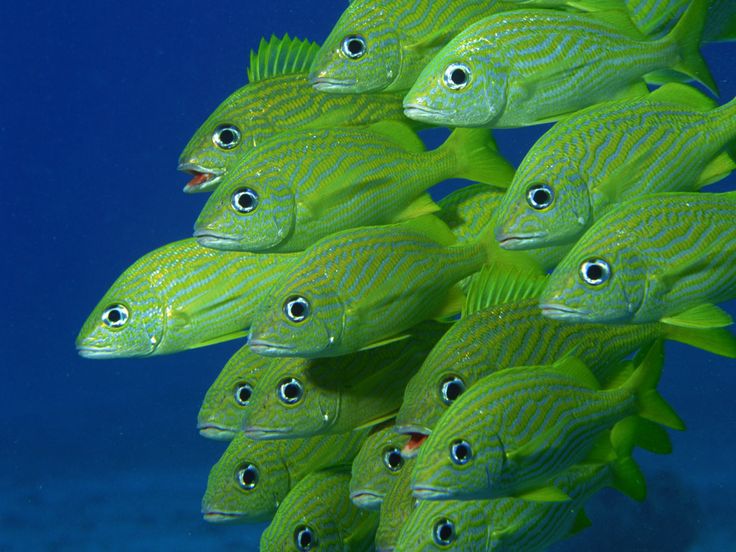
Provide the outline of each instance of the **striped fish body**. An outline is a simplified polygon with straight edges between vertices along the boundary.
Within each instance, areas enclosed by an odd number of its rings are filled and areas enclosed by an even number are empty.
[[[453,304],[453,287],[458,281],[481,268],[487,257],[485,247],[479,244],[453,246],[454,237],[447,227],[432,215],[398,224],[379,227],[364,227],[340,232],[324,238],[306,250],[283,276],[264,302],[251,329],[249,344],[255,352],[269,356],[291,356],[314,357],[336,356],[356,351],[395,337],[420,322],[444,314]]]
[[[405,91],[410,88],[421,70],[450,38],[472,23],[495,12],[514,7],[495,0],[471,0],[460,3],[449,0],[419,0],[409,3],[392,0],[356,0],[348,6],[325,41],[311,67],[310,82],[318,89],[326,92],[354,94],[383,91]]]
[[[294,71],[294,66],[280,66],[278,61],[275,68],[266,76],[251,77],[249,83],[235,91],[209,116],[192,137],[180,155],[178,168],[196,177],[184,188],[185,192],[211,191],[216,188],[222,178],[233,165],[268,138],[276,134],[302,128],[331,128],[336,126],[364,125],[386,120],[407,121],[403,114],[400,95],[393,93],[374,94],[369,96],[341,97],[320,92],[309,86],[306,68]],[[266,48],[274,49],[284,41],[274,37],[267,43],[262,43],[253,63],[269,63]],[[313,58],[317,45],[295,39],[286,46],[293,49],[302,48],[305,62]],[[222,130],[228,130],[234,134],[222,136]]]
[[[550,477],[585,459],[598,436],[624,418],[637,413],[637,399],[633,391],[623,387],[601,391],[549,367],[526,366],[507,369],[490,375],[478,381],[455,402],[440,418],[436,426],[419,451],[413,475],[412,487],[417,498],[434,500],[492,498],[516,495],[530,489],[543,488]]]
[[[351,552],[366,552],[373,549],[373,540],[378,522],[378,514],[360,509],[350,502],[348,495],[349,471],[329,470],[310,474],[292,489],[279,507],[271,523],[262,534],[259,549],[263,552],[276,552],[318,549]]]
[[[387,422],[387,425],[374,428],[364,442],[354,460],[352,466],[350,486],[350,496],[353,503],[361,508],[372,510],[379,510],[384,497],[401,473],[411,469],[411,463],[405,461],[401,454],[401,450],[408,440],[408,436],[400,435],[396,433],[392,422]]]
[[[643,99],[607,102],[584,110],[561,121],[541,137],[524,158],[501,204],[496,235],[502,246],[511,249],[524,249],[574,243],[611,204],[652,193],[671,191],[692,191],[728,175],[735,165],[724,149],[736,136],[736,101],[712,111],[713,101],[684,84],[668,84]]]
[[[642,346],[666,333],[668,326],[660,323],[625,325],[568,323],[547,318],[542,315],[536,298],[492,307],[472,314],[456,322],[440,340],[427,357],[420,369],[407,385],[402,405],[397,416],[396,425],[401,432],[430,434],[439,419],[466,389],[472,389],[476,382],[497,371],[516,366],[551,364],[569,354],[574,354],[583,361],[599,380],[605,382],[615,375],[616,364]]]
[[[277,439],[301,437],[330,433],[341,433],[368,426],[393,417],[401,404],[405,383],[416,372],[429,351],[447,329],[449,325],[436,322],[426,322],[411,330],[411,337],[376,348],[335,357],[308,359],[296,357],[273,358],[270,366],[252,397],[243,426],[246,435],[254,439]]]
[[[300,439],[260,442],[249,439],[239,432],[230,443],[222,456],[210,471],[206,491],[202,500],[202,512],[205,520],[214,523],[267,521],[273,517],[278,506],[286,496],[290,489],[312,472],[335,467],[345,468],[350,465],[366,436],[366,430],[346,434]]]
[[[412,493],[411,484],[411,470],[413,466],[414,459],[406,459],[406,469],[402,470],[392,483],[380,507],[379,523],[375,537],[375,542],[377,550],[393,550],[398,541],[400,533],[405,525],[414,507],[416,501]]]
[[[133,357],[172,353],[240,337],[246,334],[255,311],[263,298],[292,260],[294,255],[261,255],[215,251],[201,246],[193,239],[186,239],[163,246],[145,255],[123,272],[94,309],[80,331],[76,344],[80,355],[91,358]]]
[[[520,10],[496,14],[472,25],[452,40],[424,69],[404,100],[405,115],[418,121],[451,126],[517,127],[551,121],[588,106],[619,96],[638,96],[646,92],[641,79],[649,73],[673,69],[695,75],[714,88],[712,80],[697,50],[697,45],[678,37],[685,27],[701,26],[704,15],[703,0],[695,0],[693,7],[670,34],[660,40],[648,40],[624,17],[611,14],[581,14],[552,10]],[[685,56],[692,68],[682,65]]]
[[[736,192],[722,194],[672,193],[655,194],[620,204],[607,213],[592,225],[552,274],[539,302],[545,316],[571,321],[598,322],[624,321],[642,323],[675,316],[706,303],[716,303],[736,298]]]
[[[660,36],[670,31],[687,8],[690,0],[623,0],[632,20],[643,33],[652,36]],[[736,5],[730,0],[709,0],[707,15],[703,36],[703,42],[715,42],[732,40],[736,39]]]
[[[262,379],[272,360],[253,353],[248,346],[244,345],[230,358],[216,379],[207,391],[198,415],[198,423],[197,428],[202,436],[218,440],[232,440],[241,429],[247,409],[251,403],[251,397],[258,384]]]
[[[577,525],[584,517],[582,510],[585,501],[601,488],[610,484],[611,475],[609,466],[598,464],[582,464],[571,467],[552,479],[552,484],[561,489],[572,498],[568,502],[541,502],[510,498],[462,501],[420,501],[407,520],[396,547],[396,552],[420,552],[445,549],[449,546],[455,549],[482,552],[520,551],[531,552],[546,550],[551,545],[565,538],[582,525]]]

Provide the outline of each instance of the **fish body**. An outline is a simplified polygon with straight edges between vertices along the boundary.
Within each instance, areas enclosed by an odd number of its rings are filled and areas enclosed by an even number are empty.
[[[593,374],[577,358],[568,357],[549,367],[536,366],[514,367],[494,373],[478,381],[441,416],[435,428],[420,449],[413,474],[412,487],[417,498],[431,500],[493,498],[505,496],[521,496],[541,500],[564,500],[557,489],[550,489],[548,479],[572,465],[584,461],[600,438],[609,441],[608,430],[627,417],[637,414],[678,429],[685,429],[683,424],[655,391],[663,363],[661,347],[651,347],[642,363],[625,382],[614,388],[601,390]]]
[[[667,84],[650,95],[637,100],[612,101],[585,109],[559,122],[540,138],[526,155],[501,203],[496,236],[503,248],[524,249],[561,244],[572,244],[613,204],[652,193],[672,191],[692,191],[728,175],[736,165],[725,149],[736,137],[736,101],[714,110],[714,101],[684,84]]]
[[[207,438],[219,440],[232,440],[241,428],[254,391],[273,360],[253,353],[246,344],[241,347],[228,361],[208,390],[199,411],[197,428],[201,435]]]
[[[401,404],[404,388],[409,378],[415,373],[430,350],[449,326],[438,322],[426,322],[412,329],[408,338],[379,347],[336,357],[308,359],[296,357],[271,358],[272,363],[252,397],[243,428],[247,436],[254,439],[283,439],[329,433],[340,433],[375,424],[393,416]]]
[[[425,191],[435,184],[450,177],[480,179],[506,187],[511,180],[515,169],[500,155],[489,131],[474,129],[459,129],[440,147],[432,151],[424,151],[424,145],[412,129],[398,122],[386,122],[367,128],[340,128],[294,131],[272,137],[230,169],[206,204],[195,224],[195,236],[201,245],[219,249],[253,251],[301,251],[327,235],[353,227],[392,223],[438,210]]]
[[[426,123],[453,126],[517,127],[552,121],[585,107],[617,97],[635,97],[647,92],[642,77],[666,79],[669,71],[695,78],[715,90],[715,85],[697,49],[705,15],[705,0],[695,0],[670,34],[658,40],[649,40],[636,29],[624,12],[575,13],[555,10],[518,10],[493,15],[470,26],[451,41],[424,69],[404,99],[405,114],[409,117]]]
[[[350,497],[354,504],[361,508],[378,511],[385,495],[402,472],[410,470],[412,463],[405,460],[400,452],[408,440],[408,436],[397,434],[392,421],[374,428],[364,442],[354,460],[352,466],[350,486]]]
[[[331,93],[346,94],[375,93],[381,91],[405,91],[409,89],[422,69],[451,38],[471,23],[498,11],[512,7],[495,0],[471,0],[459,3],[448,0],[420,0],[410,4],[392,0],[356,0],[351,2],[334,27],[313,62],[309,78],[316,89]]]
[[[368,431],[358,431],[345,434],[310,438],[261,442],[253,441],[241,433],[236,434],[219,460],[210,471],[206,491],[202,500],[202,513],[206,521],[214,523],[243,523],[270,520],[292,487],[313,471],[335,467],[348,469],[366,436]]]
[[[188,142],[179,159],[179,170],[192,174],[194,179],[184,188],[184,192],[202,192],[214,190],[221,180],[236,162],[274,134],[301,128],[331,128],[335,126],[363,125],[385,120],[407,120],[403,114],[400,95],[392,93],[375,94],[368,96],[341,97],[320,92],[309,86],[307,70],[318,48],[316,44],[298,39],[290,39],[288,35],[282,38],[273,37],[267,41],[262,39],[258,51],[251,54],[251,65],[249,71],[249,83],[232,93],[205,121]]]
[[[406,469],[402,470],[393,481],[380,506],[379,524],[375,536],[376,551],[393,551],[398,541],[399,536],[417,502],[410,487],[412,470],[414,459],[408,459]]]
[[[720,321],[713,310],[697,310],[736,297],[736,192],[718,194],[696,193],[670,193],[654,194],[617,205],[592,225],[553,272],[540,298],[540,305],[545,316],[568,321],[585,322],[630,322],[641,323],[662,320],[671,324],[691,326],[724,326],[731,323],[730,316]]]
[[[350,476],[349,470],[327,470],[310,474],[293,487],[279,507],[273,519],[261,536],[260,547],[261,552],[302,552],[306,550],[323,550],[351,552],[367,552],[373,549],[373,540],[378,522],[377,513],[359,509],[351,503],[348,496],[348,488]]]
[[[172,353],[246,336],[254,312],[267,292],[295,256],[291,255],[236,253],[217,251],[198,245],[194,239],[185,239],[161,247],[141,257],[116,280],[86,320],[76,340],[79,355],[90,358],[140,357]]]
[[[396,548],[396,552],[424,552],[450,549],[479,552],[523,551],[532,552],[545,550],[553,544],[580,530],[589,524],[583,510],[584,503],[601,488],[612,484],[612,475],[609,466],[602,464],[580,464],[567,469],[553,478],[551,483],[571,497],[571,501],[553,502],[530,501],[511,497],[483,500],[420,501],[411,513],[402,530]]]
[[[249,344],[255,352],[269,356],[325,357],[346,354],[391,339],[420,322],[459,310],[459,305],[451,294],[454,284],[482,267],[488,256],[486,247],[479,243],[453,246],[455,238],[444,223],[429,215],[398,224],[376,227],[364,227],[340,232],[324,238],[306,250],[283,276],[263,304],[251,329]]]

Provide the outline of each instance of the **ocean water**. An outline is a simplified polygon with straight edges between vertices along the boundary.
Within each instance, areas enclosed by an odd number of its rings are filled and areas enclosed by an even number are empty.
[[[179,192],[188,178],[175,170],[179,153],[201,122],[231,91],[244,84],[248,50],[273,33],[323,40],[347,3],[338,0],[282,3],[166,1],[12,3],[0,11],[2,29],[0,109],[1,203],[4,232],[0,397],[0,552],[36,550],[255,550],[262,526],[208,526],[198,512],[209,470],[225,446],[199,437],[195,419],[204,392],[240,342],[148,359],[93,361],[77,357],[73,340],[89,312],[116,277],[137,258],[158,246],[188,236],[205,198]],[[594,527],[557,546],[554,550],[719,551],[736,549],[736,482],[733,459],[736,455],[735,362],[671,343],[660,391],[688,423],[688,431],[673,436],[675,451],[670,457],[637,456],[649,480],[650,496],[642,506],[604,491],[587,508]],[[736,44],[703,47],[725,102],[736,95]],[[496,133],[502,151],[516,163],[541,132],[541,127]],[[732,176],[712,189],[733,189],[736,178]],[[736,316],[736,303],[726,306]]]

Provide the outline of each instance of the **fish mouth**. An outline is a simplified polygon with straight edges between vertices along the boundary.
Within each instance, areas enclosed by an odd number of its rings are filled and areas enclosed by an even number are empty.
[[[224,235],[215,233],[210,230],[195,230],[193,236],[199,245],[210,248],[232,250],[237,250],[239,243],[239,239]]]
[[[419,449],[431,432],[429,429],[417,426],[397,426],[396,430],[398,433],[411,436],[409,440],[404,446],[401,451],[402,457],[409,459],[417,456]]]
[[[257,354],[265,356],[287,356],[296,348],[293,346],[280,344],[261,339],[250,339],[248,343],[251,350]]]
[[[232,440],[235,436],[237,432],[235,430],[214,424],[208,423],[203,424],[198,424],[197,428],[201,436],[209,439],[218,440]]]
[[[239,521],[243,516],[242,514],[234,512],[212,511],[202,511],[202,514],[205,521],[212,523],[230,523]]]
[[[105,358],[117,358],[120,354],[112,348],[101,348],[86,346],[77,346],[77,350],[78,354],[84,358],[98,359]]]
[[[553,319],[575,321],[585,320],[589,313],[586,311],[569,307],[556,303],[540,303],[539,306],[542,312],[543,316]]]
[[[194,177],[184,186],[183,191],[186,193],[193,193],[210,191],[217,185],[225,173],[223,169],[210,169],[194,163],[180,163],[177,168],[180,172],[186,172]]]
[[[522,234],[508,234],[501,232],[496,232],[496,240],[503,249],[512,250],[520,250],[533,248],[538,244],[539,240],[547,236],[547,232],[541,232]]]
[[[442,111],[415,104],[404,104],[404,112],[405,116],[411,119],[423,121],[432,122],[439,120],[446,120],[454,115],[454,111],[450,112]]]
[[[257,426],[247,426],[242,429],[247,438],[255,440],[269,440],[290,438],[293,433],[293,428],[269,428]]]
[[[358,507],[366,509],[378,509],[384,498],[375,493],[368,491],[355,491],[350,493],[350,500]]]
[[[453,495],[446,489],[439,488],[421,485],[412,486],[412,492],[415,497],[421,500],[444,500],[451,499]]]
[[[346,92],[357,83],[355,79],[338,79],[316,76],[309,79],[311,86],[319,91],[326,92]]]

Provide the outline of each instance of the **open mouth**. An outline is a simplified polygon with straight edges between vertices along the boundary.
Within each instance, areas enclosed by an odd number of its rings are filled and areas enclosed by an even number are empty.
[[[179,171],[189,173],[193,178],[184,186],[183,191],[187,193],[192,193],[209,191],[215,187],[219,182],[224,174],[224,170],[209,169],[193,163],[182,163],[177,167]]]
[[[412,458],[417,455],[421,446],[428,437],[430,432],[430,431],[424,428],[406,426],[402,427],[396,427],[397,431],[401,434],[408,434],[410,437],[409,441],[405,444],[401,451],[401,455],[405,458]]]
[[[354,79],[348,80],[333,79],[324,77],[314,77],[309,79],[311,84],[317,91],[337,91],[344,90],[355,85],[356,81]]]

